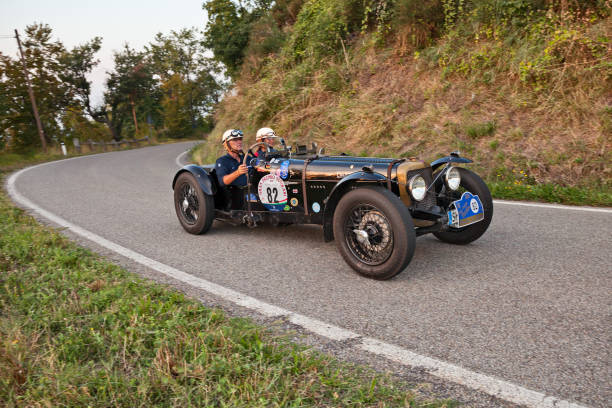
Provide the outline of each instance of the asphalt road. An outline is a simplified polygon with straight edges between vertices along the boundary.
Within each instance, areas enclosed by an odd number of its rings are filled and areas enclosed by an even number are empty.
[[[467,246],[452,246],[427,235],[418,239],[414,258],[408,268],[391,281],[378,282],[361,277],[345,264],[333,243],[324,243],[320,226],[262,227],[251,229],[216,222],[208,235],[190,236],[179,225],[173,207],[171,180],[177,169],[176,157],[192,144],[173,144],[97,155],[50,164],[21,174],[15,184],[16,189],[35,204],[111,241],[167,265],[263,301],[419,353],[549,395],[588,406],[600,407],[611,406],[612,252],[612,213],[496,204],[493,222],[484,237]]]

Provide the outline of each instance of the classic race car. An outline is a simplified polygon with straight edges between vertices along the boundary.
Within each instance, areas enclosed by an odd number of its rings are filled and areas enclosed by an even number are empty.
[[[267,222],[275,225],[298,224],[318,224],[323,226],[323,235],[326,242],[335,240],[338,249],[347,263],[360,274],[376,279],[389,279],[405,269],[413,257],[417,236],[432,233],[442,241],[455,244],[467,244],[479,238],[487,229],[492,219],[493,207],[490,191],[479,175],[457,165],[473,162],[454,152],[429,164],[415,158],[400,159],[325,155],[314,143],[310,150],[306,146],[288,147],[283,143],[283,150],[272,151],[262,141],[250,147],[249,151],[264,144],[268,151],[263,158],[255,159],[245,154],[244,162],[249,166],[247,187],[219,187],[214,165],[188,165],[179,170],[173,180],[175,210],[180,223],[188,233],[202,234],[208,231],[215,219],[256,227],[257,223]]]

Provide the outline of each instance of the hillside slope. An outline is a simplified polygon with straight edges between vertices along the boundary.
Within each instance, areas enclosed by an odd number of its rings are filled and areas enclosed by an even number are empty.
[[[446,7],[439,23],[424,24],[423,16],[401,15],[401,8],[395,7],[395,13],[388,23],[364,24],[358,32],[351,32],[350,20],[342,6],[350,2],[338,0],[311,0],[303,5],[295,23],[283,27],[282,47],[274,54],[258,55],[255,46],[249,49],[239,78],[216,110],[216,126],[208,141],[194,156],[201,162],[210,162],[221,152],[220,135],[226,128],[242,128],[251,143],[258,127],[271,126],[290,143],[316,141],[329,151],[365,155],[434,158],[455,150],[475,160],[477,169],[490,181],[528,189],[544,184],[592,189],[601,192],[603,203],[612,201],[612,60],[610,2],[583,9],[555,9],[504,11],[482,17],[477,6],[463,6],[452,13]],[[321,26],[332,29],[337,21],[343,22],[338,35],[320,36]],[[443,1],[444,5],[464,3]],[[504,3],[525,3],[520,1],[500,1]]]

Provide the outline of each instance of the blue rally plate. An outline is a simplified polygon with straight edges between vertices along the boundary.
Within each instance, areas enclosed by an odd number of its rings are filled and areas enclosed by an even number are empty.
[[[448,213],[448,223],[451,227],[460,228],[470,225],[483,220],[484,218],[484,209],[481,201],[477,195],[474,195],[469,192],[464,192],[460,200],[455,201],[451,203]]]

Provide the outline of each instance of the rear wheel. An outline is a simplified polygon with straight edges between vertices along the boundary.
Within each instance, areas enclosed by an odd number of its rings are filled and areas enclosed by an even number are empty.
[[[186,231],[192,234],[203,234],[209,230],[214,219],[214,201],[213,197],[205,194],[203,192],[194,176],[188,172],[180,174],[175,184],[174,193],[174,200],[176,213],[180,223]]]
[[[474,195],[478,195],[482,203],[484,210],[484,219],[474,224],[461,228],[450,228],[446,231],[432,233],[443,242],[462,245],[467,244],[474,241],[484,234],[488,228],[492,220],[493,212],[493,206],[491,194],[487,186],[481,178],[476,174],[464,168],[457,167],[461,175],[461,181],[459,190],[453,193],[456,200],[460,199],[463,192],[468,191]]]
[[[333,220],[333,231],[336,244],[345,261],[357,272],[367,277],[382,280],[391,278],[402,271],[408,265],[412,258],[415,250],[416,238],[413,222],[408,210],[398,197],[388,190],[381,187],[368,187],[353,190],[344,195],[335,209]]]

